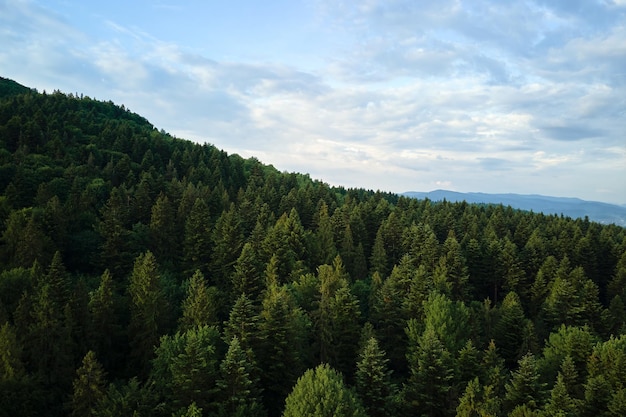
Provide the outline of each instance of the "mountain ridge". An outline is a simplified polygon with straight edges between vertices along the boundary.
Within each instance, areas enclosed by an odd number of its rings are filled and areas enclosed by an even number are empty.
[[[440,201],[459,202],[463,201],[474,204],[502,204],[517,209],[550,215],[554,214],[577,218],[583,218],[588,217],[590,220],[605,224],[615,224],[621,226],[626,226],[626,207],[621,205],[585,200],[573,197],[558,197],[535,194],[495,193],[468,192],[466,193],[439,189],[428,192],[407,191],[400,195],[420,199],[427,198],[433,201]]]

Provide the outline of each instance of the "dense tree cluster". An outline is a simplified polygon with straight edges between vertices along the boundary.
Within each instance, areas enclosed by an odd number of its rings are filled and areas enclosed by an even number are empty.
[[[257,161],[172,137],[123,107],[76,95],[37,93],[0,79],[0,415],[13,416],[444,416],[626,416],[626,229],[577,219],[518,211],[508,207],[414,200],[380,192],[332,187],[301,174],[282,173]]]

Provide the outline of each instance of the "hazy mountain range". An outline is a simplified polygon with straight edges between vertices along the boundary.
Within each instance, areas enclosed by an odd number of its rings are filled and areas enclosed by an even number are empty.
[[[402,195],[420,199],[427,198],[433,201],[441,201],[445,199],[450,202],[456,202],[465,201],[469,203],[488,204],[501,204],[518,209],[549,215],[554,214],[567,216],[573,218],[583,218],[587,215],[590,220],[605,224],[613,223],[622,226],[626,226],[626,206],[591,201],[587,201],[576,198],[568,198],[537,195],[503,194],[473,193],[464,193],[445,190],[436,190],[429,192],[406,192]]]

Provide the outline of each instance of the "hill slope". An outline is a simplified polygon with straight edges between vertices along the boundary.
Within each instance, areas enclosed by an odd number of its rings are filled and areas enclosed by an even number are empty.
[[[536,195],[504,194],[470,193],[463,193],[445,190],[436,190],[429,192],[404,192],[404,196],[415,198],[427,198],[433,201],[441,201],[445,199],[450,202],[460,202],[465,201],[469,203],[484,204],[500,204],[514,208],[538,213],[563,215],[573,218],[583,218],[587,216],[590,220],[605,224],[614,224],[626,227],[626,207],[600,202],[587,201],[576,198],[567,198]]]
[[[557,216],[546,216],[496,205],[436,202],[359,189],[332,187],[302,174],[281,172],[252,158],[244,159],[207,145],[174,138],[122,106],[58,92],[42,95],[30,89],[16,95],[13,83],[0,103],[0,416],[137,415],[163,417],[193,415],[276,417],[301,400],[314,405],[331,398],[350,398],[360,416],[435,415],[445,417],[475,414],[508,415],[520,406],[553,416],[564,403],[550,400],[565,390],[556,378],[564,358],[569,358],[572,405],[602,416],[622,410],[626,363],[626,228]],[[527,381],[536,381],[536,389],[526,390]]]

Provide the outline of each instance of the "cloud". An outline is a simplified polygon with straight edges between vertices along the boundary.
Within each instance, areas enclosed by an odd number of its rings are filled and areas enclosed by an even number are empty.
[[[237,59],[211,55],[102,16],[98,34],[83,32],[67,18],[29,1],[0,2],[0,66],[8,75],[29,86],[82,93],[126,105],[176,136],[211,143],[230,152],[253,156],[284,170],[306,172],[331,184],[397,191],[450,187],[467,191],[545,193],[577,196],[583,183],[592,189],[624,190],[617,180],[624,172],[623,133],[626,129],[626,87],[623,64],[626,60],[626,28],[622,22],[626,9],[616,3],[531,1],[511,4],[485,0],[465,4],[455,1],[370,0],[362,2],[317,1],[320,39],[331,43],[315,45],[314,51],[327,50],[313,70],[294,60]],[[560,178],[548,187],[551,178]]]

